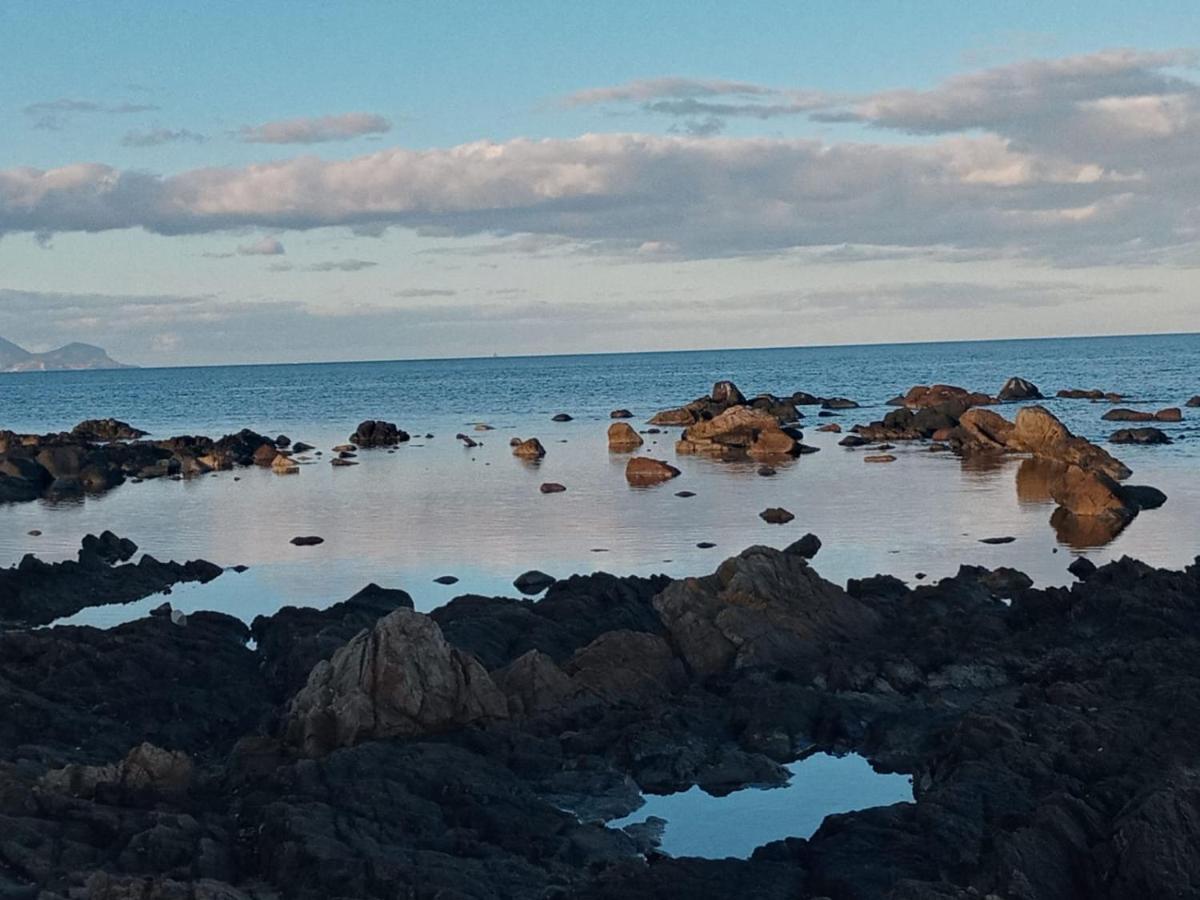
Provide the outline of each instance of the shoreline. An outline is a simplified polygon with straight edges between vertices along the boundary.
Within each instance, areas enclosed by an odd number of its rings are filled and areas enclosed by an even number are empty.
[[[471,897],[530,896],[549,890],[582,897],[720,897],[739,890],[759,896],[871,896],[906,885],[943,896],[1010,892],[1018,883],[1068,896],[1123,896],[1133,883],[1159,894],[1178,889],[1177,870],[1153,863],[1194,847],[1190,821],[1146,812],[1169,796],[1190,803],[1186,762],[1200,725],[1200,707],[1187,685],[1200,682],[1200,559],[1183,571],[1155,570],[1130,560],[1080,570],[1071,589],[1034,589],[1020,572],[963,567],[957,576],[912,589],[887,574],[838,586],[819,576],[819,541],[809,538],[783,551],[755,546],[721,563],[714,574],[678,580],[590,575],[558,580],[539,601],[461,596],[428,615],[413,612],[407,593],[371,586],[329,609],[286,608],[247,625],[213,612],[171,617],[169,609],[107,630],[76,626],[0,633],[0,692],[11,710],[0,739],[0,820],[55,835],[71,821],[109,819],[121,824],[106,837],[77,843],[69,867],[31,847],[17,871],[1,849],[10,882],[63,893],[73,884],[120,892],[192,890],[211,897],[385,895],[369,872],[392,858],[387,891],[410,882],[419,896],[449,889]],[[612,831],[595,821],[632,811],[638,793],[669,793],[696,785],[714,794],[785,780],[784,765],[815,752],[863,754],[877,770],[911,775],[915,801],[831,816],[812,837],[773,841],[743,860],[673,859],[655,851],[653,830]],[[164,840],[134,865],[128,852],[152,816]],[[1168,707],[1175,724],[1149,738]],[[457,821],[458,844],[440,837]],[[364,681],[361,659],[377,660]]]

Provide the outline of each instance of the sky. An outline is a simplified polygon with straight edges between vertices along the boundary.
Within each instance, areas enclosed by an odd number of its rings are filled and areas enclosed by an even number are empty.
[[[1200,330],[1200,20],[1193,2],[993,2],[646,2],[279,2],[41,2],[0,4],[0,335],[36,351],[83,340],[135,365],[186,365],[892,342]]]

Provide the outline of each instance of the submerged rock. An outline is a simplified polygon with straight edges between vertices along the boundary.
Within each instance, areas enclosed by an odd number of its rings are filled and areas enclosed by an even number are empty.
[[[1112,443],[1121,444],[1132,444],[1155,445],[1168,444],[1172,442],[1170,437],[1160,429],[1151,427],[1142,427],[1144,428],[1121,429],[1113,433],[1108,440]]]

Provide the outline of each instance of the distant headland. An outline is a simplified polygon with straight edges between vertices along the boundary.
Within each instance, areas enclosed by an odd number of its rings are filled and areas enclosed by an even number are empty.
[[[53,350],[42,352],[32,352],[0,337],[0,373],[35,371],[81,370],[133,368],[112,359],[103,348],[83,343],[74,342]]]

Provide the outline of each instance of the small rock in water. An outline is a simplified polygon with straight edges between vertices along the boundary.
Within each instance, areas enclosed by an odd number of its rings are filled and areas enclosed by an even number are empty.
[[[337,453],[352,452],[356,451],[357,447],[353,444],[340,444],[333,447],[332,451]]]
[[[339,457],[330,458],[331,465],[335,467],[344,467],[355,466],[359,464],[356,460]]]
[[[467,435],[462,433],[458,433],[455,438],[462,442],[466,448],[471,448],[478,446],[478,443]]]
[[[513,455],[519,458],[530,460],[535,460],[543,458],[546,454],[545,449],[537,438],[530,438],[519,442],[513,448]]]
[[[884,464],[896,461],[897,457],[890,454],[875,454],[873,455],[868,455],[863,457],[863,461],[866,463]]]
[[[566,487],[559,483],[547,482],[541,484],[539,489],[541,493],[548,494],[553,493],[566,492]]]
[[[855,434],[849,434],[844,437],[838,442],[840,446],[852,448],[866,445],[868,441],[860,436]]]
[[[695,492],[688,490],[682,490],[675,493],[675,496],[683,498],[688,498],[696,496]]]
[[[776,469],[768,465],[763,465],[758,468],[757,473],[759,476],[766,477],[774,476],[776,473]]]
[[[995,545],[1013,543],[1016,539],[1012,536],[1002,536],[1000,537],[994,537],[984,538],[979,540],[980,543]]]
[[[627,409],[619,408],[620,409],[615,409],[610,412],[610,418],[617,419],[632,418],[633,416],[632,412]]]
[[[512,584],[522,593],[528,595],[534,595],[542,592],[555,582],[554,578],[545,573],[538,570],[530,570],[517,577]]]
[[[717,546],[714,542],[702,541],[696,544],[697,548],[704,549],[708,549],[713,548]]]
[[[494,426],[488,424],[482,423],[476,423],[474,426],[474,430],[477,432],[483,432],[487,431],[494,430]]]
[[[451,585],[456,584],[459,580],[456,576],[450,575],[443,575],[434,579],[434,582],[443,585]]]
[[[276,437],[274,442],[276,447],[281,449],[289,447],[291,444],[290,438],[285,435],[281,434]]]
[[[324,538],[314,535],[308,536],[296,536],[291,539],[290,543],[296,546],[312,546],[320,544],[324,542]]]
[[[917,580],[923,580],[927,577],[925,572],[918,572],[913,576]]]
[[[29,536],[42,536],[42,531],[38,529],[33,529],[27,532]]]
[[[770,524],[785,524],[793,520],[796,517],[789,511],[780,507],[764,509],[759,515],[766,522]]]
[[[568,414],[564,413],[560,413],[552,416],[552,421],[557,422],[568,422],[573,420],[573,417]]]
[[[314,446],[301,441],[297,441],[291,446],[295,453],[302,453],[314,450]]]
[[[841,433],[842,429],[840,425],[836,423],[829,423],[824,425],[818,426],[816,430],[819,432],[834,433]]]

